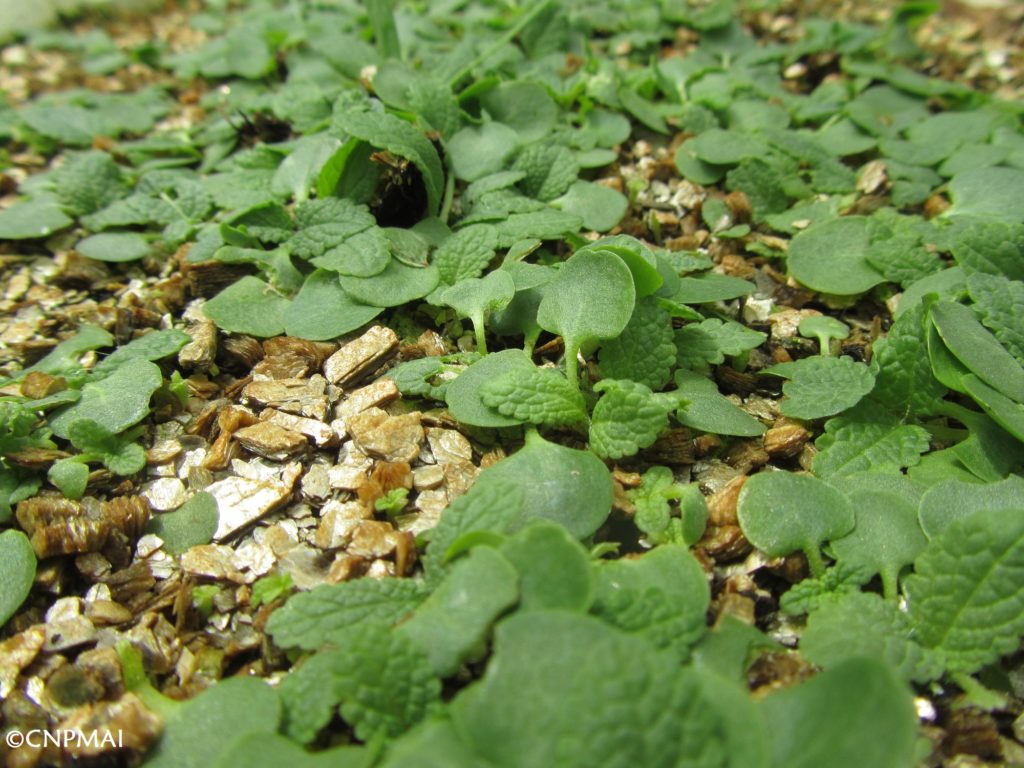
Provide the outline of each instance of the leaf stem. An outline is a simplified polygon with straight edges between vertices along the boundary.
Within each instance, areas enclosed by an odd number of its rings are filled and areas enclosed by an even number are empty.
[[[580,388],[578,377],[578,363],[577,361],[578,347],[574,345],[570,345],[563,337],[563,341],[565,349],[564,354],[566,376],[573,389],[578,392]]]
[[[819,578],[824,574],[825,568],[820,552],[817,546],[812,546],[804,549],[803,551],[807,560],[812,578]]]
[[[467,76],[480,64],[490,58],[502,48],[513,41],[525,28],[531,22],[552,4],[553,0],[540,0],[531,10],[526,13],[503,35],[468,64],[461,69],[451,78],[449,85],[454,90],[462,79]]]

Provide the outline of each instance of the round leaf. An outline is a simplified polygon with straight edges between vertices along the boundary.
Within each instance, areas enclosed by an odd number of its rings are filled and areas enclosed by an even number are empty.
[[[884,281],[884,277],[871,266],[867,260],[870,243],[871,225],[868,218],[856,216],[850,216],[824,222],[797,234],[790,243],[787,260],[790,272],[795,279],[813,290],[836,295],[851,295],[863,293]]]
[[[75,247],[76,251],[83,256],[95,260],[109,262],[124,262],[138,260],[150,254],[152,249],[148,240],[142,235],[134,233],[100,233],[85,238],[79,241]]]
[[[399,306],[423,297],[427,295],[436,288],[440,280],[438,269],[433,265],[422,268],[412,267],[393,258],[386,268],[378,274],[367,278],[351,276],[341,276],[341,285],[351,297],[368,305],[383,307]]]
[[[383,311],[380,307],[357,303],[343,288],[336,273],[318,269],[308,276],[299,292],[291,302],[284,314],[285,331],[290,335],[316,341],[332,339],[354,330],[367,323]]]
[[[0,626],[6,623],[21,606],[29,594],[36,572],[36,558],[29,540],[22,531],[8,530],[0,534]]]
[[[737,510],[740,526],[749,542],[771,556],[784,556],[801,549],[811,562],[820,564],[819,548],[823,542],[845,536],[854,528],[855,520],[853,509],[846,496],[831,486],[813,477],[781,471],[760,473],[747,480],[740,493]]]
[[[532,373],[534,366],[530,359],[520,350],[512,349],[487,355],[469,367],[447,386],[445,396],[450,412],[456,419],[464,424],[482,427],[505,427],[525,423],[526,419],[517,419],[502,415],[486,406],[481,399],[481,388],[485,383],[515,371],[527,371]]]

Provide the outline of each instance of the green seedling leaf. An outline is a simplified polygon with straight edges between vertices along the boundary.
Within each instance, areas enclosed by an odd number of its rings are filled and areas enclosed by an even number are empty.
[[[459,230],[446,239],[433,254],[433,262],[438,269],[442,283],[453,285],[458,281],[479,276],[494,257],[498,242],[498,232],[494,227],[487,225],[472,225]]]
[[[533,431],[527,434],[525,445],[520,451],[481,472],[473,488],[492,489],[496,483],[503,486],[514,485],[522,488],[524,516],[522,522],[534,516],[549,519],[565,526],[573,536],[583,539],[593,534],[607,519],[612,503],[612,477],[604,463],[592,453],[568,448],[546,441]]]
[[[780,405],[780,410],[783,414],[794,418],[811,419],[834,415],[855,406],[874,386],[875,380],[868,366],[846,357],[812,357],[772,366],[763,370],[763,374],[777,375],[790,380],[783,386],[783,393],[788,397]]]
[[[547,284],[553,279],[557,272],[550,267],[515,261],[511,262],[507,258],[501,269],[508,272],[512,277],[516,287],[516,293],[512,300],[505,308],[494,313],[489,326],[494,333],[505,336],[522,334],[524,338],[524,349],[530,354],[542,329],[537,323],[537,312]]]
[[[849,410],[843,415],[828,420],[825,424],[825,432],[814,442],[818,450],[812,462],[814,474],[827,479],[865,471],[895,473],[903,468],[916,465],[929,447],[930,435],[923,427],[904,423],[896,416],[871,405],[862,405]]]
[[[74,223],[52,199],[37,198],[26,202],[20,202],[0,211],[0,240],[22,240],[43,238],[68,227]]]
[[[386,755],[380,764],[381,768],[481,768],[481,761],[464,742],[449,718],[437,717],[426,721],[392,743]]]
[[[267,624],[267,630],[280,647],[315,650],[329,644],[342,645],[353,631],[358,632],[360,627],[373,624],[393,625],[406,618],[423,602],[429,592],[422,582],[412,579],[385,578],[381,579],[362,579],[330,585],[321,585],[308,592],[296,594],[272,614]]]
[[[75,457],[58,460],[50,467],[47,473],[47,479],[69,499],[76,500],[83,496],[87,487],[89,478],[89,470],[87,464],[79,460]]]
[[[579,172],[579,167],[571,151],[567,147],[541,142],[522,147],[511,169],[524,172],[525,176],[519,183],[520,189],[528,196],[544,202],[550,201],[564,194],[575,181]]]
[[[917,628],[919,641],[925,646],[941,652],[948,671],[971,673],[1017,648],[1024,628],[1024,596],[1019,589],[1019,574],[1024,565],[1024,520],[1018,503],[1015,508],[978,511],[966,518],[952,521],[931,541],[915,563],[915,571],[905,582],[911,620]]]
[[[800,550],[806,555],[813,575],[820,576],[825,570],[819,551],[823,542],[840,538],[851,532],[855,524],[854,512],[846,496],[824,482],[810,476],[781,472],[760,472],[745,483],[739,495],[737,513],[740,526],[749,541],[770,556],[779,557]]]
[[[410,266],[395,258],[390,261],[383,271],[369,278],[364,278],[345,275],[340,276],[340,284],[352,299],[366,305],[377,307],[390,307],[399,306],[427,296],[437,287],[440,281],[440,273],[436,266],[432,265],[422,268]]]
[[[281,716],[281,705],[275,690],[261,680],[243,676],[222,681],[180,706],[167,718],[161,737],[147,757],[146,765],[158,768],[191,768],[195,766],[214,764],[231,744],[224,739],[225,734],[276,733]]]
[[[466,126],[453,135],[446,146],[456,177],[464,181],[472,182],[499,171],[504,167],[506,162],[518,149],[520,138],[515,130],[499,122],[486,122],[478,126]]]
[[[875,385],[871,393],[871,399],[884,405],[891,411],[905,418],[932,414],[939,410],[946,389],[934,375],[931,363],[920,351],[926,346],[925,321],[927,311],[924,304],[918,304],[900,315],[891,327],[887,336],[874,343],[871,370],[875,377]]]
[[[375,756],[371,747],[341,746],[311,754],[280,734],[262,733],[252,733],[243,735],[229,744],[212,768],[232,768],[241,764],[253,768],[272,768],[285,765],[291,768],[370,768],[374,763]]]
[[[885,280],[866,260],[871,241],[872,227],[869,218],[857,216],[848,216],[812,226],[796,235],[790,243],[787,259],[790,273],[797,280],[813,290],[835,295],[851,295],[864,293]]]
[[[603,249],[584,249],[576,253],[566,261],[548,287],[538,309],[538,324],[544,329],[562,336],[565,344],[566,375],[571,384],[578,387],[577,370],[577,355],[581,346],[618,336],[629,322],[635,302],[636,291],[630,270],[618,255]],[[593,307],[601,307],[601,312],[592,312]]]
[[[114,345],[114,339],[112,335],[98,326],[84,323],[78,330],[75,335],[61,342],[44,357],[32,366],[22,372],[26,374],[33,371],[38,371],[56,376],[64,374],[80,368],[79,359],[86,351]]]
[[[859,593],[861,586],[870,581],[870,576],[839,564],[824,571],[821,576],[805,578],[794,585],[780,597],[780,610],[794,616],[813,613],[823,605],[851,593]]]
[[[94,260],[109,262],[124,262],[133,261],[146,257],[152,253],[152,247],[150,242],[145,236],[134,233],[101,233],[84,238],[76,244],[75,250],[81,255]]]
[[[703,375],[690,371],[680,369],[675,372],[675,381],[678,388],[676,395],[686,404],[676,411],[676,418],[683,425],[713,434],[732,435],[748,437],[755,437],[764,433],[767,429],[759,420],[744,411],[728,398],[720,394],[715,383]]]
[[[748,669],[762,650],[774,651],[781,650],[782,646],[761,632],[755,627],[732,615],[725,615],[720,618],[693,649],[693,657],[694,665],[697,669],[713,673],[728,681],[740,685],[745,684]]]
[[[0,533],[0,626],[4,625],[20,608],[29,594],[36,574],[36,557],[28,538],[19,530],[8,530]]]
[[[659,270],[656,254],[642,242],[631,236],[625,235],[605,236],[579,250],[598,249],[609,251],[622,259],[632,274],[637,299],[660,291],[664,280]]]
[[[928,543],[918,521],[917,506],[896,493],[869,487],[848,491],[847,496],[855,512],[855,528],[847,535],[831,542],[832,553],[839,562],[849,568],[873,575],[880,574],[885,597],[894,601],[898,593],[898,579],[902,569],[911,564]]]
[[[659,306],[653,297],[645,297],[637,301],[629,322],[618,337],[609,340],[602,344],[599,354],[600,367],[603,378],[630,379],[657,391],[669,381],[671,370],[677,360],[670,315]]]
[[[952,245],[952,253],[963,273],[969,275],[981,273],[1012,280],[1024,280],[1024,264],[1021,260],[1021,255],[1024,250],[1024,223],[1002,220],[981,219],[972,222],[958,231]]]
[[[108,356],[100,361],[93,369],[94,373],[107,375],[129,360],[159,361],[176,354],[193,339],[186,332],[176,329],[152,331],[118,348]]]
[[[594,385],[594,392],[604,393],[594,408],[589,437],[591,449],[601,457],[616,459],[634,454],[641,449],[649,447],[668,426],[668,414],[679,404],[675,396],[654,393],[645,385],[629,380],[605,379]]]
[[[562,373],[554,369],[535,368],[512,371],[492,380],[484,382],[480,389],[481,400],[488,407],[508,417],[531,424],[551,426],[584,423],[588,420],[583,396],[578,390],[571,386]]]
[[[448,385],[445,394],[445,400],[453,417],[462,423],[474,426],[495,428],[523,424],[526,420],[504,415],[486,405],[482,398],[482,388],[487,383],[514,372],[532,372],[535,368],[529,358],[520,350],[511,349],[487,355],[470,366]]]
[[[689,659],[691,649],[706,632],[706,614],[710,601],[710,590],[705,572],[685,547],[678,545],[662,545],[636,559],[623,559],[596,565],[597,589],[593,613],[623,630],[641,636],[656,648],[670,650],[682,663]]]
[[[12,517],[12,507],[19,502],[36,494],[41,484],[38,475],[17,469],[4,466],[0,466],[0,523],[7,523]]]
[[[374,507],[375,511],[382,512],[390,516],[396,516],[404,509],[408,502],[408,496],[409,490],[403,487],[399,487],[391,490],[374,502]]]
[[[510,303],[516,292],[514,280],[508,273],[502,270],[495,270],[483,278],[465,278],[440,293],[439,300],[453,308],[460,317],[467,317],[473,323],[478,350],[484,355],[487,351],[484,323],[489,314],[505,307]]]
[[[358,303],[343,288],[336,273],[318,269],[307,277],[299,292],[283,312],[284,331],[289,335],[316,341],[333,339],[355,330],[369,322],[382,311],[381,307]]]
[[[322,133],[305,136],[297,140],[291,152],[281,163],[271,180],[271,190],[275,195],[293,198],[300,202],[306,201],[325,166],[342,146],[341,142],[335,137]]]
[[[441,682],[434,673],[425,654],[402,633],[379,624],[368,624],[353,632],[344,645],[318,653],[284,678],[279,689],[285,712],[285,733],[301,743],[311,743],[339,709],[342,717],[354,730],[357,737],[364,742],[372,742],[375,738],[399,736],[439,707]]]
[[[858,657],[882,660],[904,679],[924,683],[941,675],[942,669],[938,657],[913,639],[914,631],[907,617],[890,601],[882,600],[877,594],[853,591],[823,602],[819,608],[811,613],[800,641],[800,653],[808,660],[826,670]]]
[[[690,546],[700,539],[705,529],[708,513],[707,505],[697,486],[676,483],[669,467],[655,466],[644,473],[640,487],[627,492],[627,496],[635,505],[634,522],[649,540],[657,544],[678,543]],[[673,517],[670,501],[678,501],[679,517]]]
[[[999,482],[982,484],[955,479],[950,479],[933,486],[922,496],[918,510],[919,522],[924,533],[930,539],[937,538],[954,520],[966,520],[977,512],[990,511],[1020,507],[1024,498],[1024,479],[1017,475],[1012,475]]]
[[[89,151],[71,155],[54,173],[54,185],[62,207],[71,215],[80,216],[92,213],[103,208],[128,194],[129,190],[119,166],[107,152],[97,151]]]
[[[995,167],[990,168],[980,167],[970,169],[957,174],[949,181],[948,190],[953,204],[943,215],[948,217],[965,216],[974,216],[990,218],[1004,222],[1024,222],[1024,216],[1014,202],[1024,196],[1024,172],[1017,168]]]
[[[748,295],[756,290],[756,286],[749,281],[734,277],[715,273],[707,273],[698,276],[681,278],[678,290],[671,298],[672,302],[683,305],[690,304],[699,304],[730,300]]]
[[[546,520],[534,520],[498,547],[499,551],[518,570],[520,596],[517,610],[522,611],[550,609],[560,609],[583,613],[590,609],[594,596],[594,578],[590,559],[584,547],[560,525]]]
[[[801,320],[798,327],[799,334],[807,338],[818,338],[820,355],[830,355],[830,343],[832,339],[840,340],[848,338],[851,329],[846,324],[834,318],[827,316],[811,316]]]
[[[522,488],[510,481],[498,479],[475,485],[465,494],[456,498],[443,512],[437,526],[431,531],[429,545],[423,557],[424,568],[429,582],[435,582],[447,571],[446,565],[454,555],[459,543],[474,534],[484,533],[493,536],[503,536],[521,527],[528,513],[525,507],[525,494]]]
[[[971,310],[962,304],[940,300],[931,307],[931,319],[950,352],[982,381],[1017,403],[1024,402],[1024,369],[980,322]]]
[[[620,223],[627,211],[629,202],[626,197],[619,192],[603,185],[581,180],[575,180],[564,194],[550,202],[553,206],[569,213],[577,215],[582,219],[584,228],[600,232],[607,232]]]
[[[675,340],[678,362],[692,368],[705,368],[709,364],[722,364],[727,356],[738,356],[761,345],[767,338],[766,334],[749,329],[737,322],[711,318],[695,323],[691,323],[676,331]]]
[[[522,142],[532,142],[545,138],[556,122],[558,114],[558,107],[545,87],[539,83],[524,81],[503,83],[481,96],[481,104],[493,119],[514,129],[520,135]]]
[[[272,573],[255,581],[252,586],[251,603],[254,607],[268,605],[281,598],[285,598],[294,591],[294,584],[290,573]]]
[[[409,397],[424,397],[440,401],[444,400],[448,382],[454,379],[458,373],[464,370],[467,364],[477,361],[480,357],[475,353],[457,353],[452,355],[414,359],[398,365],[388,371],[388,377],[394,381],[403,395]]]
[[[153,363],[142,359],[130,359],[121,364],[107,378],[86,383],[82,389],[82,396],[76,403],[57,410],[51,415],[49,425],[55,435],[68,439],[73,424],[80,419],[92,420],[111,434],[117,434],[139,422],[149,413],[150,397],[162,386],[163,378],[160,368]]]
[[[913,763],[917,733],[917,719],[910,690],[883,661],[872,658],[855,658],[838,664],[808,681],[773,694],[761,700],[757,708],[763,713],[772,744],[772,765],[805,768],[826,765],[842,768],[870,765],[882,768],[902,768]]]
[[[962,377],[963,390],[974,399],[991,418],[1004,429],[1019,440],[1024,442],[1024,405],[1006,397],[999,391],[990,387],[978,377],[972,374],[968,374]]]
[[[455,673],[461,664],[481,655],[492,623],[506,610],[516,603],[519,597],[518,574],[514,566],[496,550],[486,547],[473,549],[465,558],[458,560],[428,598],[416,610],[411,618],[399,626],[397,632],[407,638],[425,654],[434,673],[441,677],[447,677]]]
[[[514,615],[496,628],[494,657],[481,680],[458,696],[451,707],[456,730],[488,765],[513,767],[556,763],[564,768],[637,762],[641,764],[683,765],[709,750],[719,755],[722,718],[709,703],[697,673],[681,668],[672,654],[654,651],[644,639],[623,632],[597,619],[563,611],[533,611]],[[632,691],[631,706],[622,708],[622,691]],[[715,764],[700,760],[692,764],[701,766]],[[532,692],[528,698],[521,695],[523,689]]]
[[[373,216],[365,206],[356,204],[349,200],[333,197],[329,197],[301,203],[295,207],[296,222],[298,229],[285,244],[292,254],[304,259],[312,259],[323,255],[349,238],[374,226],[376,222]]]
[[[180,555],[192,547],[210,543],[218,525],[219,513],[217,501],[211,494],[202,491],[196,493],[177,510],[163,513],[152,518],[146,529],[147,533],[153,533],[163,540],[163,550],[173,555]]]
[[[100,460],[110,471],[120,475],[130,475],[140,471],[145,465],[145,453],[141,447],[133,442],[134,436],[130,432],[123,438],[117,436],[95,421],[83,418],[73,421],[68,429],[68,437],[74,446],[83,452],[78,458],[84,461],[93,461]]]
[[[245,276],[224,290],[203,305],[203,313],[223,330],[235,333],[242,333],[264,338],[279,335],[285,332],[284,319],[289,303],[287,299],[277,294],[268,284],[253,276]]]
[[[350,237],[324,252],[322,256],[311,259],[314,266],[344,275],[356,277],[372,277],[382,272],[391,261],[390,248],[390,241],[379,227],[371,227]]]

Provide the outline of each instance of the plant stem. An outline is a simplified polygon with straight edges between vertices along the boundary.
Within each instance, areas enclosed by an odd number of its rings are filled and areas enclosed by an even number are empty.
[[[454,90],[462,79],[467,76],[480,64],[490,58],[502,48],[513,41],[525,28],[531,22],[552,4],[552,0],[540,0],[531,10],[526,13],[503,35],[468,64],[461,69],[450,80],[450,86]]]
[[[577,361],[578,347],[570,344],[562,338],[565,348],[564,355],[566,376],[570,384],[574,390],[579,391],[580,387],[578,377],[578,365]]]
[[[817,578],[823,575],[825,568],[820,552],[817,546],[812,546],[803,550],[809,566],[810,572],[812,577]]]

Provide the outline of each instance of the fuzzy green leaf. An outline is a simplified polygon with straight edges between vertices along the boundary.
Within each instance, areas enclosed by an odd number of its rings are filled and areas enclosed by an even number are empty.
[[[160,514],[152,518],[146,530],[160,537],[164,541],[163,549],[173,555],[179,555],[194,546],[210,543],[218,525],[219,517],[218,503],[215,497],[208,493],[202,491],[195,494],[177,510]]]
[[[678,388],[677,395],[683,403],[676,413],[676,417],[679,422],[689,427],[713,434],[731,435],[753,437],[763,434],[766,428],[760,421],[743,410],[728,398],[721,394],[712,380],[698,373],[681,369],[676,371],[674,379]]]
[[[918,463],[920,456],[928,450],[930,438],[929,433],[919,426],[902,423],[897,417],[875,407],[859,406],[826,422],[825,431],[815,442],[818,451],[813,460],[813,469],[816,475],[827,478],[864,471],[895,472]]]
[[[691,323],[676,331],[675,338],[678,360],[682,364],[692,368],[702,368],[709,364],[722,364],[727,356],[735,356],[761,345],[767,338],[766,334],[747,328],[740,323],[710,318],[698,323]]]
[[[580,392],[569,384],[564,375],[555,369],[535,368],[512,371],[483,384],[480,389],[480,396],[484,404],[506,416],[537,425],[560,425],[586,422],[587,416],[584,400]]]
[[[440,245],[433,255],[433,263],[438,269],[442,282],[452,285],[463,279],[479,276],[487,265],[494,257],[498,242],[498,234],[494,227],[487,225],[472,225],[459,230],[453,234]]]
[[[968,290],[974,303],[973,309],[978,313],[982,322],[1014,357],[1020,365],[1024,365],[1024,327],[1019,319],[1024,315],[1024,282],[979,273],[968,276]]]
[[[915,573],[906,580],[910,615],[922,644],[941,653],[949,671],[970,673],[1018,648],[1020,636],[1024,631],[1024,595],[1019,588],[1021,574],[1024,570],[1024,518],[1018,504],[1009,509],[980,511],[964,519],[953,521],[931,541],[915,563]]]
[[[275,292],[268,284],[256,277],[248,275],[229,286],[203,305],[203,313],[221,329],[235,333],[242,333],[260,337],[273,337],[285,331],[285,317],[290,301]]]
[[[679,404],[674,396],[654,393],[645,385],[629,380],[605,379],[594,385],[594,390],[604,394],[594,408],[589,436],[591,449],[600,456],[614,459],[632,455],[643,448],[649,447],[668,426],[668,414]]]
[[[85,384],[78,402],[54,412],[50,419],[50,427],[56,435],[66,438],[70,436],[72,425],[82,419],[92,420],[111,434],[118,434],[143,419],[149,412],[150,398],[162,384],[163,378],[160,368],[153,363],[142,359],[131,359],[120,365],[106,378]]]
[[[790,272],[795,279],[814,290],[829,294],[850,295],[864,293],[885,279],[869,264],[868,255],[872,230],[870,219],[857,216],[848,216],[817,224],[797,234],[790,244],[787,259]]]
[[[600,368],[603,378],[622,379],[631,379],[656,391],[665,386],[669,379],[671,370],[677,360],[670,315],[658,305],[653,297],[645,297],[637,301],[628,324],[618,336],[603,343],[599,353]]]
[[[29,541],[25,534],[17,530],[8,530],[0,533],[0,626],[4,625],[16,613],[30,593],[36,572],[36,557]]]
[[[780,364],[764,369],[761,373],[776,375],[789,379],[783,386],[783,393],[788,397],[780,405],[780,411],[787,416],[803,419],[813,419],[836,414],[854,406],[873,388],[875,380],[868,366],[846,357],[835,358],[818,356]]]

